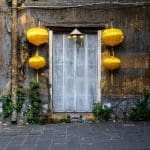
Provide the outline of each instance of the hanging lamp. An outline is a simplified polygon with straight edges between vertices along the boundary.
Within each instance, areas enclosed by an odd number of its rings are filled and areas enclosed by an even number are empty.
[[[121,65],[121,61],[118,57],[114,56],[110,56],[106,58],[105,58],[103,62],[104,67],[107,69],[112,71],[113,70],[118,69]]]
[[[111,28],[109,29],[105,29],[102,33],[102,41],[105,45],[113,47],[114,46],[115,46],[119,44],[123,41],[124,37],[123,31],[121,29],[115,28]]]
[[[76,43],[80,44],[81,47],[83,44],[84,35],[76,28],[68,35],[68,39],[74,41],[76,41]]]
[[[36,46],[39,46],[43,44],[48,43],[48,30],[44,28],[40,27],[34,27],[36,28],[32,28],[28,29],[27,34],[26,32],[27,39],[29,42]]]
[[[104,59],[103,64],[105,68],[111,71],[111,83],[113,86],[113,70],[115,70],[119,68],[120,68],[121,64],[121,61],[118,57],[114,56],[114,51],[112,51],[113,55],[108,57]]]
[[[45,58],[39,55],[38,52],[38,50],[35,55],[28,59],[30,60],[28,62],[30,67],[37,70],[36,79],[38,83],[38,70],[46,66],[46,62]]]

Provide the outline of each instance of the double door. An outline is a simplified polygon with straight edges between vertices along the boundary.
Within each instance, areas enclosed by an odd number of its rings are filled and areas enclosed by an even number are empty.
[[[93,104],[96,100],[97,91],[98,69],[98,54],[97,45],[98,41],[97,34],[85,34],[84,36],[84,40],[82,44],[83,45],[78,45],[76,42],[68,40],[67,36],[69,35],[65,34],[54,34],[53,37],[53,101],[54,111],[57,112],[91,112],[92,110]]]

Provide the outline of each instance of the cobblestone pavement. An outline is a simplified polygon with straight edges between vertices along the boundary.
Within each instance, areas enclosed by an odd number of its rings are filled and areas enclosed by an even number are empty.
[[[34,125],[20,126],[14,125],[10,126],[0,127],[0,150],[150,150],[150,122],[132,123],[125,123],[127,124],[120,123],[116,123],[108,122],[106,123],[93,123],[89,124],[83,123],[59,124],[45,125]]]

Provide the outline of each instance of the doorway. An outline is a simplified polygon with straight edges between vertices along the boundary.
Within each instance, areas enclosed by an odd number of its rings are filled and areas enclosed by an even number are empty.
[[[53,104],[54,112],[91,112],[93,107],[93,104],[96,102],[98,89],[98,76],[99,72],[98,65],[98,35],[96,34],[84,34],[84,40],[82,46],[80,46],[73,41],[69,41],[67,37],[68,35],[69,34],[64,34],[54,33],[53,35],[52,44],[53,42],[52,51],[52,69],[53,67],[52,73],[52,77],[53,83],[52,88],[53,100]]]

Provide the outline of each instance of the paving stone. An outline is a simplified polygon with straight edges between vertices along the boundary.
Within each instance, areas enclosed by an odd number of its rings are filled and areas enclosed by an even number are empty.
[[[45,142],[41,142],[39,143],[35,146],[35,149],[38,150],[49,150],[50,143],[47,142],[43,143]]]
[[[53,143],[65,143],[66,141],[66,137],[64,136],[60,137],[54,137],[53,139]]]
[[[19,144],[19,145],[24,143],[22,142],[24,141],[26,137],[21,135],[19,135],[17,136],[12,140],[10,144],[12,145]]]
[[[19,148],[21,149],[19,150],[34,150],[36,146],[33,144],[25,144]]]
[[[5,149],[8,150],[19,150],[21,147],[20,143],[19,145],[17,144],[11,144]]]
[[[84,144],[86,143],[82,144],[81,143],[80,149],[83,150],[93,150],[94,145],[93,144],[89,142],[89,143]]]
[[[69,142],[71,143],[67,143],[66,148],[68,150],[80,150],[80,143],[74,142]]]
[[[66,145],[61,143],[53,143],[50,149],[51,150],[66,150]]]
[[[26,140],[24,144],[30,144],[34,145],[36,143],[39,138],[39,136],[37,136],[29,135]]]
[[[150,135],[150,122],[138,123],[134,123],[134,127],[133,125],[130,126],[131,122],[125,124],[121,123],[117,123],[105,122],[107,123],[102,123],[88,124],[84,123],[58,124],[39,126],[41,125],[32,125],[19,127],[17,126],[8,126],[10,127],[0,129],[0,133],[3,133],[0,137],[0,150],[4,150],[4,148],[12,150],[150,150],[150,141],[149,143]]]

